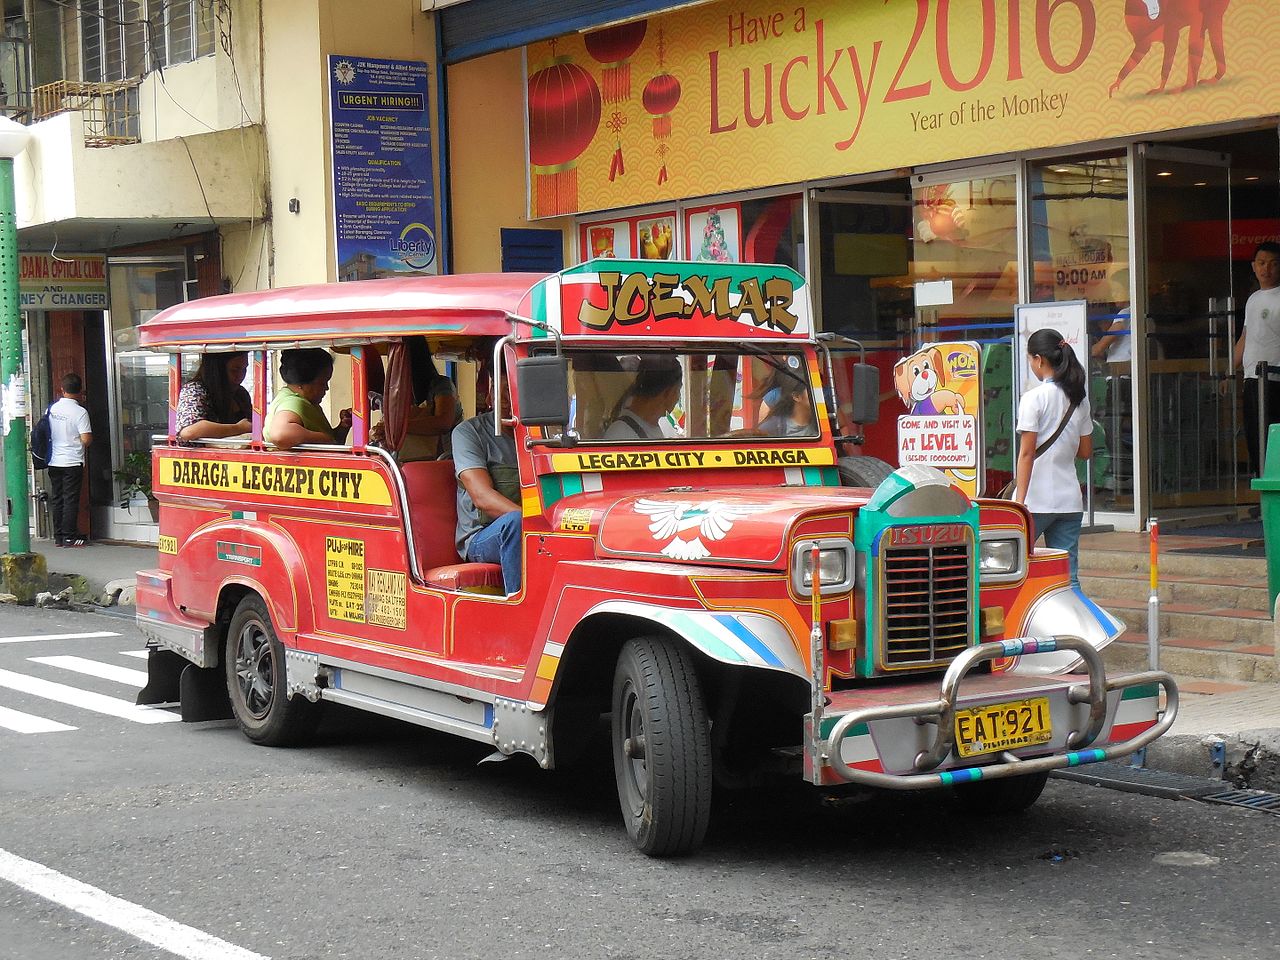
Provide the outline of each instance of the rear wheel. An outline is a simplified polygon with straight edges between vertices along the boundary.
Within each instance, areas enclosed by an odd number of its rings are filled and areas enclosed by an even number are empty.
[[[1038,799],[1046,784],[1049,773],[1044,772],[991,780],[981,780],[957,785],[954,789],[956,800],[965,812],[975,815],[1005,815],[1020,812],[1032,806]]]
[[[837,461],[837,469],[842,486],[863,487],[875,488],[894,471],[888,463],[875,457],[863,455],[840,457]]]
[[[629,640],[619,655],[614,677],[612,708],[612,739],[615,773],[622,815],[631,839],[643,853],[653,856],[673,856],[690,852],[702,842],[711,816],[712,758],[707,714],[694,664],[686,649],[656,637]]]
[[[260,597],[250,594],[241,601],[232,618],[227,634],[224,661],[233,713],[243,733],[253,742],[265,745],[280,746],[296,744],[312,733],[319,718],[319,704],[310,702],[300,696],[288,697],[283,646],[275,634],[267,608]]]

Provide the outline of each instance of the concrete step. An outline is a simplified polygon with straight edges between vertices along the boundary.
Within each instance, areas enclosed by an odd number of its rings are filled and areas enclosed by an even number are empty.
[[[1215,579],[1227,579],[1244,584],[1263,586],[1267,583],[1266,560],[1261,558],[1166,552],[1159,554],[1159,568],[1162,579],[1170,575]],[[1116,550],[1088,549],[1082,544],[1079,554],[1080,569],[1106,573],[1139,573],[1145,577],[1149,574],[1149,558],[1146,552]]]
[[[1266,613],[1269,602],[1269,593],[1265,584],[1246,583],[1231,577],[1205,577],[1171,574],[1162,569],[1159,584],[1159,593],[1162,603],[1200,604],[1207,607],[1248,610]],[[1110,571],[1082,568],[1080,572],[1081,584],[1086,595],[1092,597],[1115,597],[1146,602],[1150,592],[1148,572]]]
[[[1178,677],[1195,678],[1215,682],[1276,682],[1279,678],[1274,644],[1243,644],[1217,640],[1171,636],[1161,636],[1159,666]],[[1130,631],[1123,634],[1103,651],[1108,670],[1128,672],[1145,670],[1148,665],[1147,637],[1145,633]]]
[[[1264,611],[1223,608],[1212,608],[1194,604],[1162,602],[1160,609],[1160,631],[1162,636],[1193,637],[1232,643],[1274,645],[1274,624]],[[1096,603],[1116,616],[1131,630],[1145,632],[1147,625],[1147,602],[1116,597],[1095,597]]]

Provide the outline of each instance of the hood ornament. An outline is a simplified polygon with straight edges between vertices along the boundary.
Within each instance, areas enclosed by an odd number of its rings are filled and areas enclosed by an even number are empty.
[[[648,528],[656,541],[670,540],[659,552],[672,559],[683,561],[701,560],[712,555],[702,538],[712,541],[723,539],[737,520],[769,509],[767,505],[747,504],[728,504],[715,500],[698,502],[640,499],[635,504],[636,512],[651,518]],[[691,537],[683,536],[690,531],[695,531]]]

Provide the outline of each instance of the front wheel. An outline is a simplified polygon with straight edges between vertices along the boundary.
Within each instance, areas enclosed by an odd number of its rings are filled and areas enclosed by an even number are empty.
[[[259,596],[251,594],[241,601],[233,616],[227,633],[224,661],[233,713],[243,733],[253,742],[271,746],[293,745],[302,741],[312,733],[319,718],[319,704],[310,702],[300,696],[288,697],[284,648],[275,634],[267,608]]]
[[[621,809],[630,838],[643,853],[652,856],[673,856],[688,853],[702,843],[711,815],[712,761],[708,719],[696,671],[687,650],[663,639],[648,637],[627,641],[619,656],[614,677],[612,707],[612,741],[615,773]]]
[[[1049,774],[1044,772],[991,780],[980,780],[957,785],[954,789],[956,800],[967,814],[983,816],[1007,815],[1020,812],[1032,806],[1038,799],[1046,785]]]

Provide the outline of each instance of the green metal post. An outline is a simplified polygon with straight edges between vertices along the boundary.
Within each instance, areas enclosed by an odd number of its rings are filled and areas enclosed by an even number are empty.
[[[22,323],[20,304],[14,166],[13,158],[0,157],[0,377],[12,410],[21,411],[22,415],[11,418],[4,439],[6,490],[11,507],[8,523],[8,553],[25,554],[31,551],[29,505],[26,391],[23,368]]]

